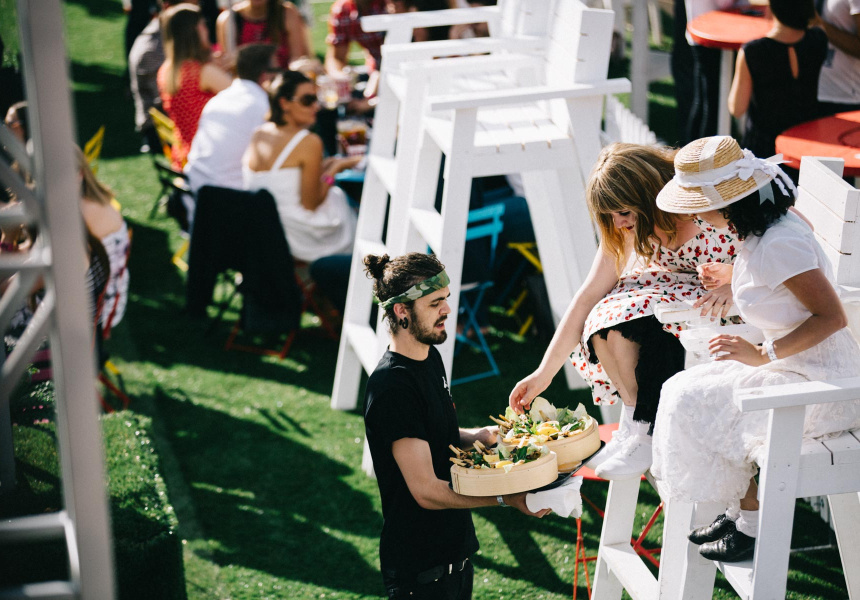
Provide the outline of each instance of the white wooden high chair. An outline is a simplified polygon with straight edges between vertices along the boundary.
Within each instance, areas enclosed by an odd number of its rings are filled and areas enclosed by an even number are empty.
[[[612,11],[587,9],[577,0],[505,0],[490,27],[500,38],[384,46],[379,112],[385,95],[398,118],[384,120],[377,116],[359,222],[332,401],[333,408],[350,409],[356,405],[360,370],[372,371],[388,340],[384,327],[374,333],[367,324],[370,311],[370,284],[361,271],[360,258],[368,252],[397,254],[431,248],[446,265],[451,280],[451,311],[457,310],[470,182],[472,177],[530,170],[530,205],[539,243],[553,259],[557,281],[549,283],[554,312],[559,319],[597,250],[584,202],[584,180],[600,150],[599,132],[604,94],[629,90],[628,80],[606,80],[612,21]],[[441,213],[432,208],[442,152],[447,154],[445,191]],[[453,338],[439,349],[449,372],[452,364]],[[488,56],[432,59],[441,56],[487,52]],[[382,225],[388,205],[388,227],[383,245]],[[530,35],[547,31],[549,22],[554,28],[550,35]],[[378,17],[390,22],[400,15]]]
[[[850,599],[860,598],[860,429],[823,441],[802,441],[803,420],[807,405],[860,399],[860,377],[850,379],[745,389],[737,393],[734,400],[741,411],[770,411],[764,457],[760,465],[759,526],[754,559],[742,563],[720,564],[703,559],[686,537],[689,530],[708,523],[726,507],[699,504],[667,503],[659,579],[655,579],[628,546],[640,481],[611,481],[592,598],[603,600],[620,598],[623,587],[633,599],[712,598],[716,568],[721,569],[738,594],[746,600],[785,599],[794,506],[797,498],[827,495]],[[855,338],[860,331],[860,192],[841,179],[842,161],[838,159],[806,157],[802,159],[797,207],[814,225],[816,236],[833,264],[839,291]],[[661,484],[648,475],[658,492]]]

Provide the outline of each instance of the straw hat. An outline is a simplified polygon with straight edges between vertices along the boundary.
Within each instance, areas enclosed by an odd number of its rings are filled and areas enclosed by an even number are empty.
[[[669,213],[691,214],[724,208],[763,187],[776,178],[781,191],[788,196],[785,185],[794,190],[794,185],[784,172],[777,166],[783,160],[781,155],[766,159],[757,158],[748,150],[742,150],[734,139],[728,136],[715,136],[694,141],[682,148],[675,156],[675,176],[658,194],[656,201],[659,208]]]

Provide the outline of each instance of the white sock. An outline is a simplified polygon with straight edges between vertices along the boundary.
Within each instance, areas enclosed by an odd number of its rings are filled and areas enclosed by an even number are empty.
[[[626,404],[622,406],[621,416],[619,423],[619,431],[623,433],[635,433],[636,431],[634,427],[635,423],[632,417],[636,406],[627,406]]]
[[[740,515],[736,522],[736,526],[737,530],[746,535],[753,538],[757,536],[758,522],[758,511],[754,511],[740,510]]]
[[[635,406],[629,406],[625,404],[623,406],[621,422],[623,424],[618,427],[624,426],[629,434],[649,438],[648,433],[650,427],[649,423],[634,420],[633,415],[635,411]]]
[[[740,511],[739,506],[735,505],[728,508],[725,512],[726,517],[731,521],[736,522],[740,516]]]

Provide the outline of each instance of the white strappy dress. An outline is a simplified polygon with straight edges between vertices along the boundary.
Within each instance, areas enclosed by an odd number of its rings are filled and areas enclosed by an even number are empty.
[[[356,229],[356,212],[349,206],[345,192],[334,185],[330,188],[324,201],[312,212],[301,205],[301,167],[281,168],[296,146],[310,133],[306,129],[295,134],[276,159],[269,171],[253,171],[244,163],[243,176],[245,189],[255,191],[261,189],[267,189],[273,196],[292,255],[297,260],[309,262],[328,255],[351,253]]]

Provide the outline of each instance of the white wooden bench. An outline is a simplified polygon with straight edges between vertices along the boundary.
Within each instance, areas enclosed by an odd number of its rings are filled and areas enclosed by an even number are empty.
[[[796,498],[827,495],[850,598],[860,597],[860,430],[845,433],[835,439],[822,441],[801,440],[806,405],[860,399],[860,377],[851,379],[746,389],[738,392],[734,400],[741,411],[769,410],[767,441],[760,466],[759,527],[754,560],[732,564],[716,564],[703,558],[685,536],[691,529],[708,523],[726,507],[666,502],[663,547],[659,577],[655,579],[629,546],[640,481],[611,481],[592,598],[617,600],[624,588],[634,599],[712,598],[716,568],[720,568],[742,599],[785,599],[793,517]],[[860,281],[860,192],[841,179],[842,161],[838,159],[803,157],[797,207],[814,225],[816,236],[833,264],[839,288],[855,338],[860,332],[860,296],[857,285]],[[661,482],[648,478],[659,492]]]

